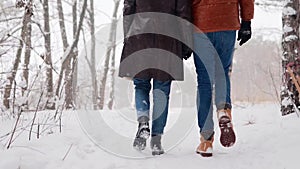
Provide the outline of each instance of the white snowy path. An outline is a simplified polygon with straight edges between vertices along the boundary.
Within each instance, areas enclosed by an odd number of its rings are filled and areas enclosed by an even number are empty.
[[[13,145],[11,149],[6,150],[3,142],[1,142],[0,157],[0,169],[137,169],[165,169],[169,168],[188,169],[265,169],[299,169],[300,135],[300,119],[295,114],[283,117],[280,115],[279,106],[272,103],[267,104],[249,105],[245,107],[234,106],[234,123],[237,135],[237,144],[232,148],[224,148],[220,146],[219,139],[219,132],[217,131],[215,136],[214,151],[214,157],[210,158],[203,158],[195,153],[195,149],[198,144],[198,129],[195,121],[192,129],[181,143],[164,155],[139,159],[123,158],[104,151],[92,142],[83,130],[80,124],[76,113],[67,113],[63,120],[64,125],[62,134],[57,133],[42,137],[38,140],[27,141],[26,137],[20,137]],[[135,124],[127,125],[127,121],[123,123],[120,117],[114,116],[110,121],[106,119],[107,125],[116,125],[120,124],[124,131],[120,130],[118,131],[134,136],[135,128]],[[0,135],[7,131],[12,125],[14,121],[4,120],[0,121]],[[170,113],[168,126],[169,129],[176,125],[176,113]],[[141,156],[150,154],[149,146]],[[183,109],[181,113],[190,113],[191,109]],[[121,145],[126,141],[117,140],[120,147],[128,145]],[[63,161],[63,158],[71,145],[70,151]],[[249,121],[254,122],[254,124],[246,125]],[[110,138],[102,138],[106,140]]]

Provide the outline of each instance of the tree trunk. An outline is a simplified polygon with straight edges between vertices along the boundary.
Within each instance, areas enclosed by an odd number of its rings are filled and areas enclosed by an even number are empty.
[[[25,92],[27,91],[29,83],[29,68],[31,52],[31,47],[32,43],[31,42],[32,26],[31,21],[31,17],[28,17],[28,23],[26,29],[25,46],[25,54],[24,58],[23,73],[22,80],[25,81],[25,84],[23,84],[22,89],[22,94],[23,98],[25,96]],[[27,100],[24,106],[25,109],[28,109],[28,102]]]
[[[3,104],[6,109],[9,109],[10,107],[10,98],[13,81],[15,80],[15,77],[21,60],[21,56],[23,48],[25,38],[26,34],[26,28],[29,22],[29,18],[32,16],[26,12],[25,11],[22,23],[23,24],[21,32],[21,37],[19,41],[19,46],[16,55],[13,65],[13,67],[10,74],[8,75],[6,84],[4,90]]]
[[[74,72],[71,75],[72,87],[72,91],[73,101],[76,107],[77,107],[77,89],[78,65],[77,63],[78,59],[78,50],[75,50],[73,54],[72,72]],[[77,0],[74,0],[73,7],[72,5],[73,22],[73,38],[76,38],[77,24]],[[78,46],[74,47],[77,48],[77,47]]]
[[[66,61],[65,65],[62,65],[62,68],[60,69],[64,70],[65,75],[64,73],[65,80],[64,78],[65,84],[64,86],[63,86],[65,90],[65,108],[68,109],[72,108],[73,107],[72,84],[71,71],[72,73],[71,66],[71,58]],[[64,15],[62,4],[62,2],[61,0],[57,0],[57,6],[59,18],[59,22],[61,35],[62,40],[64,49],[64,52],[66,52],[66,50],[69,46],[67,37],[65,24]],[[63,76],[59,76],[59,81],[57,90],[56,94],[58,97],[62,79]]]
[[[59,19],[59,23],[61,36],[63,44],[64,51],[66,50],[69,45],[68,43],[66,31],[65,25],[64,14],[62,5],[62,1],[61,0],[57,0],[57,7]]]
[[[108,84],[110,84],[109,88],[110,90],[108,103],[108,107],[111,111],[112,110],[114,101],[114,90],[115,76],[114,78],[115,74],[115,49],[116,47],[114,46],[112,50],[113,50],[111,59],[110,72],[111,83]],[[114,43],[115,44],[115,40]]]
[[[51,37],[50,28],[49,9],[49,5],[48,0],[44,0],[43,2],[44,14],[44,27],[45,37],[44,35],[45,43],[45,63],[47,64],[46,77],[47,91],[47,95],[46,95],[48,100],[47,102],[46,109],[55,109],[55,103],[53,99],[53,80],[52,65],[51,46]]]
[[[63,59],[62,60],[62,67],[60,72],[58,81],[58,85],[56,89],[56,93],[57,97],[59,95],[59,91],[63,75],[65,68],[66,68],[69,61],[70,60],[74,57],[74,55],[73,53],[77,51],[77,48],[80,35],[81,30],[83,23],[84,18],[87,6],[87,0],[84,0],[83,3],[82,9],[80,15],[78,26],[77,28],[75,37],[71,45],[65,50]]]
[[[113,18],[110,32],[109,39],[109,45],[107,49],[106,56],[104,64],[104,70],[100,83],[100,99],[99,108],[102,109],[104,108],[105,98],[105,92],[107,77],[108,73],[110,56],[113,54],[114,56],[115,46],[115,41],[117,25],[117,14],[119,6],[120,0],[116,0],[115,3],[113,14]],[[112,104],[111,102],[110,104]]]
[[[65,86],[64,92],[65,90],[65,108],[67,109],[71,109],[73,107],[73,103],[72,99],[73,101],[72,92],[72,80],[71,76],[72,71],[71,66],[71,60],[68,60],[66,63],[66,67],[64,68],[65,70],[65,84],[64,88]]]
[[[112,49],[111,63],[110,68],[111,81],[109,89],[110,89],[108,105],[108,108],[111,110],[113,108],[114,98],[114,92],[115,76],[115,61],[116,45],[116,29],[115,29],[114,33],[114,37],[111,39],[113,40],[112,43],[114,45]],[[120,3],[120,0],[116,0],[118,1],[115,1],[115,6],[117,9],[115,10],[119,10],[118,9]],[[114,28],[117,28],[117,21],[114,17],[113,26]]]
[[[299,0],[291,0],[287,2],[283,10],[282,18],[283,26],[283,34],[282,39],[283,57],[282,61],[283,79],[282,77],[283,87],[281,93],[281,107],[282,115],[293,113],[300,106],[299,97],[299,93],[296,89],[295,85],[292,81],[291,77],[287,71],[287,67],[290,67],[292,69],[296,76],[300,76],[300,67],[299,50],[300,46],[299,39]]]
[[[89,12],[90,20],[90,26],[91,44],[91,48],[90,65],[91,74],[92,84],[92,96],[93,108],[95,111],[98,107],[97,101],[98,97],[98,88],[96,71],[96,67],[95,52],[96,45],[95,30],[94,10],[94,0],[90,0],[90,8]]]

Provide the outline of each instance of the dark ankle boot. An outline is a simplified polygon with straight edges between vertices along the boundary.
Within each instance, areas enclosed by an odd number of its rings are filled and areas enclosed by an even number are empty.
[[[159,155],[164,154],[164,151],[161,144],[161,135],[152,135],[151,137],[151,141],[150,143],[152,151],[152,155]]]
[[[146,141],[149,137],[150,135],[149,122],[148,124],[149,118],[145,116],[138,118],[139,123],[138,126],[138,130],[136,134],[136,136],[134,140],[133,147],[138,150],[140,151],[145,149],[146,145]]]

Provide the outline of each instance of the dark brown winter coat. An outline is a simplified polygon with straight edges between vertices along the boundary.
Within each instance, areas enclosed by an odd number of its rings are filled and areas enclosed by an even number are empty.
[[[238,30],[240,27],[240,18],[245,21],[249,21],[253,19],[254,13],[254,0],[193,0],[193,23],[203,32],[212,32],[230,30]]]
[[[162,35],[158,33],[145,33],[144,34],[143,29],[152,28],[155,30],[162,29],[167,31],[171,29],[179,34],[183,33],[180,26],[168,26],[164,25],[165,21],[162,19],[165,17],[149,16],[136,16],[129,18],[127,17],[136,14],[143,14],[146,12],[151,12],[175,15],[186,20],[191,21],[192,7],[191,9],[192,1],[190,0],[124,0],[124,7],[123,11],[124,19],[124,33],[126,37],[124,41],[124,45],[122,53],[119,74],[120,77],[138,78],[145,79],[153,78],[160,81],[175,80],[183,80],[183,63],[182,59],[183,55],[183,46],[181,42],[171,37]],[[131,30],[143,33],[141,34],[130,35]]]

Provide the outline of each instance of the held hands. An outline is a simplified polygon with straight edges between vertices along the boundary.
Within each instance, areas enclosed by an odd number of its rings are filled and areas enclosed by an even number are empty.
[[[241,46],[245,43],[250,39],[251,39],[252,32],[251,31],[251,21],[242,21],[240,30],[238,32],[238,39],[236,40],[240,41],[239,45]]]

